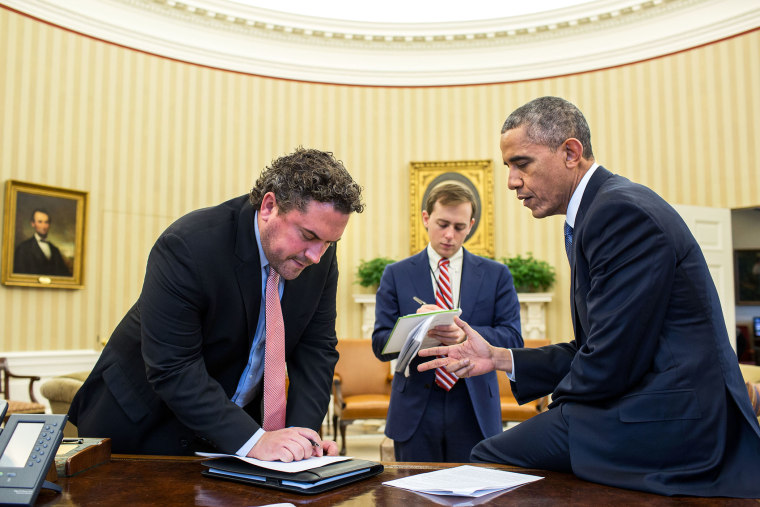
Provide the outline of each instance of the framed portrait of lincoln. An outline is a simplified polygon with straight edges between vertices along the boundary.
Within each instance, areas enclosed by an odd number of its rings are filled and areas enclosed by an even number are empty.
[[[84,287],[83,281],[87,200],[87,192],[13,180],[8,180],[5,189],[2,272],[2,284],[12,286],[63,288],[75,289]]]

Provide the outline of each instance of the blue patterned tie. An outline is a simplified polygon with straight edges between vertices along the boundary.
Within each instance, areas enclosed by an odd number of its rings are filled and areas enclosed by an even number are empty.
[[[564,227],[565,247],[568,259],[571,265],[572,263],[572,258],[571,256],[572,252],[573,232],[573,228],[565,221]]]

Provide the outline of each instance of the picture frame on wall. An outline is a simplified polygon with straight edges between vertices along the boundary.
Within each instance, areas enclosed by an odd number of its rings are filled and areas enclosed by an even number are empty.
[[[735,289],[736,290],[736,305],[760,305],[760,249],[734,250]]]
[[[421,213],[431,189],[444,182],[452,182],[460,184],[471,190],[475,197],[476,204],[475,223],[465,241],[464,245],[471,253],[492,258],[494,253],[493,207],[493,162],[489,160],[460,160],[448,161],[410,162],[410,229],[411,233],[410,254],[416,254],[428,244],[428,235],[423,225]]]
[[[2,285],[14,286],[79,289],[84,287],[84,264],[87,200],[88,192],[12,180],[7,180],[5,191],[2,254]]]

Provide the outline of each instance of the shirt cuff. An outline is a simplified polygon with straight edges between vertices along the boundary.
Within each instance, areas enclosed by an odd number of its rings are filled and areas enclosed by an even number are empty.
[[[507,373],[507,376],[511,381],[516,382],[515,371],[515,366],[513,354],[511,349],[507,349],[510,355],[512,365],[512,369],[511,373]]]
[[[251,450],[261,438],[265,432],[261,427],[247,442],[243,444],[243,445],[235,454],[243,457],[247,456]]]

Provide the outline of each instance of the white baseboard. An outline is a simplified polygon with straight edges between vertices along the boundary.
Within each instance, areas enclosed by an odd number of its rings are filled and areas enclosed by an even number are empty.
[[[101,352],[94,350],[58,350],[56,351],[5,352],[0,352],[1,355],[7,358],[10,371],[15,374],[40,376],[41,380],[34,383],[34,391],[37,401],[46,405],[49,412],[49,405],[46,399],[40,394],[40,387],[45,381],[53,377],[69,373],[92,370]],[[28,380],[11,379],[7,397],[14,400],[29,401]]]

